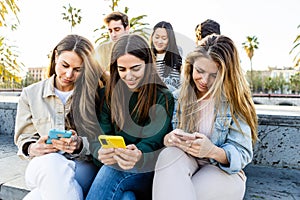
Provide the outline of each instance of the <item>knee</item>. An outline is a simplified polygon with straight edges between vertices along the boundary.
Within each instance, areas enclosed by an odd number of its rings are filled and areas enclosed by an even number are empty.
[[[33,171],[36,173],[42,173],[44,172],[49,175],[58,174],[64,175],[67,170],[67,169],[71,169],[71,171],[75,171],[75,164],[74,162],[67,159],[62,155],[57,153],[51,153],[41,156],[37,157],[30,161],[27,170]]]
[[[176,164],[181,163],[183,159],[185,159],[187,158],[187,154],[180,149],[176,147],[167,147],[160,153],[157,161],[155,169],[156,171],[159,170],[170,167],[172,164],[172,167],[176,166]]]

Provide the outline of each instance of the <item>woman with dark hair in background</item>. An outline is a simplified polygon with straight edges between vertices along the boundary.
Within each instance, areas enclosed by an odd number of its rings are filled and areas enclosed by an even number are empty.
[[[158,73],[164,82],[172,92],[180,87],[180,76],[181,72],[182,58],[179,51],[179,47],[177,45],[174,31],[172,26],[169,22],[161,21],[154,26],[153,31],[150,38],[151,48],[156,58],[156,65]]]

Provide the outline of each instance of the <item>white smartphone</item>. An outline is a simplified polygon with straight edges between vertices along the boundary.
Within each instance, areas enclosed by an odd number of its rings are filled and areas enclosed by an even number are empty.
[[[197,137],[193,134],[184,132],[185,131],[174,131],[174,133],[175,135],[180,137],[181,140],[192,140],[196,138]]]

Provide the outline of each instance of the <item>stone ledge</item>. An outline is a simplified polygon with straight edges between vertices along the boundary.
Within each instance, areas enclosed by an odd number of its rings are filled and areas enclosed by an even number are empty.
[[[244,200],[256,200],[254,199],[260,200],[264,199],[269,200],[276,200],[280,199],[285,200],[291,200],[300,199],[300,170],[294,169],[287,169],[264,166],[253,165],[251,164],[245,168],[245,172],[247,176],[247,187],[245,196]]]

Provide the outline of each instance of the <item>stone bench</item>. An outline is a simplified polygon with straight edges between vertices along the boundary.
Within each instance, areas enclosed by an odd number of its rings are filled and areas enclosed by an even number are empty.
[[[279,199],[288,200],[300,199],[300,134],[300,107],[295,107],[284,110],[282,106],[276,108],[257,106],[257,111],[259,118],[259,125],[258,129],[260,142],[259,140],[254,149],[254,158],[251,164],[245,168],[247,179],[247,186],[244,200],[251,200],[260,199],[275,200]],[[20,160],[16,155],[16,147],[13,143],[12,139],[14,123],[14,117],[16,105],[12,103],[7,103],[3,106],[0,101],[0,182],[1,186],[0,191],[0,200],[20,200],[27,194],[28,190],[25,185],[24,180],[24,174],[28,161]],[[5,106],[10,109],[5,110]],[[2,108],[6,112],[1,112]],[[5,127],[6,123],[10,126]]]

